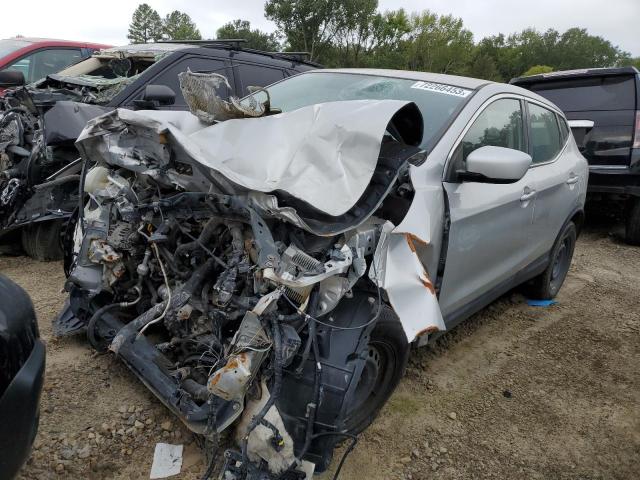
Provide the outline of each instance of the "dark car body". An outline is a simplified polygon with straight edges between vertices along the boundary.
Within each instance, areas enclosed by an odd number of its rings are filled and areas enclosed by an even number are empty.
[[[24,37],[19,37],[8,39],[0,40],[0,71],[8,69],[22,72],[28,84],[39,80],[50,74],[61,70],[67,66],[87,58],[96,51],[110,47],[109,45],[94,43],[61,40]],[[0,93],[5,89],[0,88]]]
[[[635,223],[640,220],[640,135],[640,72],[634,67],[598,68],[556,72],[512,79],[510,83],[529,89],[553,102],[561,108],[568,119],[580,151],[589,163],[590,172],[588,189],[590,193],[619,195],[627,201],[627,238],[633,243],[639,242],[640,238],[634,238]],[[638,218],[634,218],[634,209],[638,211]]]
[[[23,125],[16,129],[28,132],[19,140],[20,144],[9,146],[3,167],[2,162],[4,152],[0,151],[0,238],[21,229],[23,248],[32,257],[44,260],[56,258],[60,247],[50,242],[57,230],[44,222],[56,221],[60,225],[71,213],[77,205],[79,170],[71,165],[78,156],[74,143],[88,120],[117,108],[139,109],[188,110],[178,82],[178,74],[187,71],[223,74],[228,80],[230,88],[223,95],[243,96],[249,86],[265,86],[295,74],[318,67],[295,56],[244,49],[235,43],[216,42],[196,45],[165,43],[126,46],[105,50],[33,85],[16,89],[5,100],[5,115],[0,120],[0,145],[8,124],[7,115],[19,116]],[[174,101],[161,103],[145,100],[150,85],[169,87],[175,96]]]
[[[9,480],[13,478],[27,458],[37,431],[40,395],[42,388],[45,364],[45,346],[40,339],[34,311],[30,299],[24,291],[4,276],[0,275],[0,480]]]

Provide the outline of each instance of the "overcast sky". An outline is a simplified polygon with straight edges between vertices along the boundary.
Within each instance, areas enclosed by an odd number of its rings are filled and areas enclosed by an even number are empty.
[[[476,42],[487,35],[516,32],[530,26],[542,31],[553,27],[561,32],[572,27],[588,28],[589,33],[602,36],[634,56],[640,56],[640,0],[451,0],[379,0],[380,10],[403,8],[409,11],[432,10],[439,14],[452,14],[463,19],[465,26],[473,32]],[[2,38],[18,35],[92,41],[117,45],[127,43],[127,30],[133,11],[139,2],[134,0],[66,0],[62,2],[47,0],[26,0],[25,4],[20,1],[8,0],[2,2]],[[187,12],[196,23],[204,38],[214,37],[217,28],[228,21],[238,18],[250,20],[254,27],[272,31],[276,27],[263,16],[264,0],[146,0],[162,16],[176,9]]]

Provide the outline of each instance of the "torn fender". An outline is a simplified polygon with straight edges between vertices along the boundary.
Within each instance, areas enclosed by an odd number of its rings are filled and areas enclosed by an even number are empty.
[[[381,237],[374,255],[374,267],[369,274],[373,281],[377,278],[378,286],[386,291],[391,305],[398,316],[409,342],[413,342],[423,335],[446,329],[436,295],[433,283],[418,256],[416,245],[427,242],[416,234],[394,226],[391,222],[386,222],[383,226]]]

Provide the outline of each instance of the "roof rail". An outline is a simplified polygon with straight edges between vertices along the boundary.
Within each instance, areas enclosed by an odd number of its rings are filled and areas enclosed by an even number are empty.
[[[276,51],[267,53],[271,54],[285,57],[289,57],[291,58],[302,61],[311,59],[311,53],[304,51]]]
[[[247,43],[247,39],[215,39],[213,40],[188,40],[184,41],[176,40],[165,40],[156,42],[156,43],[192,45],[200,47],[220,48],[222,47],[230,48],[234,50],[241,50],[248,53],[253,53],[263,55],[267,55],[273,58],[282,60],[302,63],[319,68],[324,67],[320,64],[310,60],[311,56],[309,52],[270,52],[249,48],[245,48],[241,45]]]
[[[156,42],[157,43],[183,44],[201,46],[205,47],[208,46],[215,46],[226,45],[231,47],[235,49],[240,49],[242,44],[247,42],[247,39],[215,39],[211,40],[164,40]]]

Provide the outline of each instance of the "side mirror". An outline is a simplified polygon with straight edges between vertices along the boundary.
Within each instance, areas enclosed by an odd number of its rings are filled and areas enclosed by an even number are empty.
[[[532,160],[531,156],[524,152],[517,150],[508,148],[493,146],[484,146],[475,150],[469,154],[466,160],[466,171],[459,172],[460,178],[464,181],[471,181],[489,183],[514,183],[521,179],[526,173],[531,164]]]
[[[134,106],[138,109],[154,109],[160,106],[173,105],[175,102],[176,94],[171,88],[165,85],[155,85],[151,84],[146,86],[141,100],[134,100]]]
[[[24,75],[21,71],[7,70],[2,70],[0,73],[0,87],[5,88],[17,87],[25,85],[25,79]]]

